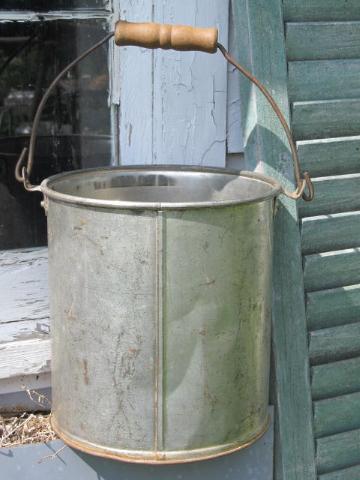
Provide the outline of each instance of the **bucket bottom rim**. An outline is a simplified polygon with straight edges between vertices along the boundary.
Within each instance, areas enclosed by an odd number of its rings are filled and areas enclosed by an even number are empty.
[[[61,429],[53,415],[50,416],[50,422],[53,429],[62,441],[69,446],[85,453],[103,458],[107,458],[124,462],[131,463],[153,465],[163,465],[187,463],[212,459],[240,451],[251,446],[263,436],[267,431],[271,422],[271,417],[268,413],[263,425],[255,434],[245,441],[237,442],[233,442],[212,447],[208,447],[184,451],[158,451],[160,452],[109,448],[101,446],[79,438]]]

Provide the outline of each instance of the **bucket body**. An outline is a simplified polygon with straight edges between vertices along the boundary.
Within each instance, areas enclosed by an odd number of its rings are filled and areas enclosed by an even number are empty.
[[[71,446],[96,455],[140,463],[176,463],[215,457],[247,446],[264,433],[268,424],[272,237],[273,205],[280,188],[275,182],[256,174],[242,174],[219,170],[147,168],[89,170],[54,176],[42,184],[48,211],[49,267],[52,344],[52,423],[57,433]]]

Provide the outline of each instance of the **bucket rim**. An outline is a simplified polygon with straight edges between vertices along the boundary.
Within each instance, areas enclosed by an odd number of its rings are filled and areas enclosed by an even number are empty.
[[[258,203],[274,198],[281,194],[283,190],[279,182],[273,178],[257,172],[225,168],[213,167],[205,167],[182,165],[140,165],[99,167],[74,170],[53,175],[43,180],[40,186],[41,191],[46,198],[57,202],[76,205],[110,209],[133,210],[170,210],[207,208],[220,207]],[[232,175],[262,182],[271,187],[267,193],[252,199],[246,200],[237,199],[229,200],[214,200],[179,202],[152,202],[98,199],[87,197],[83,197],[71,194],[58,192],[51,187],[59,180],[68,177],[74,177],[94,173],[108,173],[109,171],[129,173],[142,171],[150,173],[155,172],[174,172],[197,173],[224,174]]]

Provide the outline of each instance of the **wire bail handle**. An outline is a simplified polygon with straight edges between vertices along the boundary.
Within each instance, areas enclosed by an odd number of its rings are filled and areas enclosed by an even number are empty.
[[[34,153],[38,126],[43,109],[54,88],[64,75],[74,66],[114,36],[116,45],[121,46],[130,45],[153,49],[159,48],[186,51],[200,51],[213,54],[220,50],[226,60],[238,70],[256,86],[266,98],[280,122],[285,132],[292,155],[296,188],[292,193],[283,188],[283,193],[288,197],[296,200],[302,198],[306,201],[311,201],[314,197],[314,188],[308,171],[302,174],[297,149],[290,128],[276,101],[267,89],[259,80],[240,64],[236,62],[223,45],[218,42],[218,30],[214,28],[202,28],[178,25],[173,25],[150,23],[134,23],[121,20],[115,24],[115,30],[84,52],[63,69],[56,77],[45,92],[35,114],[29,144],[29,150],[24,148],[18,160],[15,170],[15,177],[18,181],[23,183],[25,189],[29,191],[41,191],[40,185],[31,185],[30,178],[34,161]],[[27,153],[27,165],[23,165]]]

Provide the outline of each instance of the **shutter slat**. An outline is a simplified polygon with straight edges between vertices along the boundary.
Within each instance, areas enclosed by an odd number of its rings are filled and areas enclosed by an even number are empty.
[[[359,98],[360,96],[360,84],[359,80],[360,74],[360,59],[352,59],[344,60],[301,61],[289,62],[288,68],[289,76],[289,94],[291,102]]]
[[[341,250],[304,256],[304,282],[306,291],[315,291],[333,288],[348,285],[356,284],[360,282],[360,248],[352,248],[354,249]]]
[[[360,391],[360,358],[356,357],[351,359],[317,366],[311,368],[311,379],[312,395],[314,400],[320,400],[327,398],[353,393]]]
[[[349,21],[347,22],[310,22],[288,23],[286,30],[286,45],[288,61],[301,60],[347,59],[354,58],[360,58],[360,21]]]
[[[300,158],[303,170],[308,170],[313,177],[317,177],[344,174],[360,173],[360,136],[354,136],[352,137],[328,138],[327,139],[299,141],[297,144]]]
[[[359,480],[360,478],[360,465],[356,465],[356,466],[348,468],[335,471],[327,474],[321,475],[317,478],[320,480]]]
[[[359,0],[310,0],[298,2],[300,0],[283,0],[284,8],[284,15],[285,21],[296,22],[307,21],[311,22],[318,21],[343,21],[348,20],[352,21],[356,20],[360,20],[360,4]]]
[[[310,217],[345,212],[360,210],[360,174],[350,174],[349,175],[322,177],[313,179],[315,191],[315,199],[311,202],[307,202],[301,201],[297,203],[301,217]]]
[[[310,292],[306,294],[306,305],[308,326],[310,330],[316,330],[338,326],[350,323],[360,322],[360,284],[314,292]]]
[[[323,252],[335,250],[340,250],[360,246],[360,211],[355,211],[329,215],[311,217],[307,217],[302,220],[301,228],[302,246],[303,254],[309,254],[319,252]]]
[[[335,137],[342,137],[358,135],[360,130],[360,99],[325,100],[298,102],[294,102],[292,108],[292,126],[296,140],[305,140]]]
[[[317,401],[314,402],[314,434],[316,438],[332,435],[357,428],[360,428],[360,392],[336,397]]]
[[[353,430],[351,431],[319,439],[316,441],[317,449],[317,460],[318,472],[319,474],[326,473],[339,469],[343,469],[360,463],[360,430]]]
[[[352,358],[356,356],[360,356],[360,323],[353,323],[355,324],[343,325],[311,332],[309,338],[309,350],[310,360],[312,365],[322,364]]]

